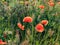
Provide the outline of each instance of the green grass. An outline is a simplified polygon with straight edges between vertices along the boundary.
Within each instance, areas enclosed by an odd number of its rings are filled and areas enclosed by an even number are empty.
[[[4,41],[8,42],[10,40],[12,42],[16,43],[16,45],[19,45],[19,42],[21,44],[22,43],[28,45],[59,45],[60,43],[60,35],[59,37],[60,33],[60,6],[57,1],[54,0],[54,2],[55,6],[52,7],[45,3],[48,3],[48,1],[45,2],[40,0],[38,1],[39,0],[35,1],[32,0],[32,1],[29,0],[28,4],[26,5],[24,2],[26,1],[22,1],[23,3],[20,3],[22,2],[15,0],[17,1],[13,0],[12,1],[8,0],[4,1],[1,0],[0,3],[0,39],[2,39]],[[44,27],[44,32],[41,33],[40,31],[40,33],[36,31],[35,26],[43,20],[45,20],[43,19],[48,20],[48,24],[45,26]],[[33,18],[33,22],[31,23],[27,23],[23,22],[23,18],[27,16],[29,16]],[[19,27],[18,29],[17,23],[19,22],[23,25],[25,26],[25,30],[23,32]],[[44,5],[45,7],[43,10],[37,7],[40,5]],[[4,31],[6,34],[6,39],[4,36]],[[12,33],[13,34],[8,34],[9,32],[10,30]],[[17,34],[16,30],[18,30],[18,36],[16,36]],[[30,32],[27,32],[28,31]],[[28,41],[25,41],[26,40]]]

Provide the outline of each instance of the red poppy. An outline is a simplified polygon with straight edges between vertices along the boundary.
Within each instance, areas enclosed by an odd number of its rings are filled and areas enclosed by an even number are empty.
[[[43,25],[39,23],[40,24],[37,24],[35,28],[37,32],[43,32],[44,30],[44,29]]]
[[[8,43],[4,42],[0,39],[0,44],[6,44]]]
[[[23,25],[21,29],[24,30],[24,26]]]
[[[20,29],[24,30],[24,26],[20,23],[17,23],[17,25]]]
[[[48,20],[43,20],[40,22],[44,25],[47,25],[48,24]]]
[[[40,5],[39,8],[44,9],[46,7],[44,5]]]
[[[48,3],[50,6],[54,6],[54,2],[50,1]]]
[[[32,22],[33,21],[31,17],[28,16],[24,18],[23,21],[24,22]]]
[[[57,3],[60,4],[60,2]]]
[[[21,23],[17,23],[17,26],[20,28],[22,28],[22,24]]]

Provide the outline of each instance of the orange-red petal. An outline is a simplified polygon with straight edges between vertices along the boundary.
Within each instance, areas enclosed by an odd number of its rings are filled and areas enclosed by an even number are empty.
[[[21,23],[17,23],[17,26],[20,28],[22,28],[22,24]]]
[[[54,2],[50,2],[52,1],[48,2],[48,3],[50,6],[54,6],[55,5]]]
[[[41,24],[46,25],[48,24],[48,20],[43,20],[42,19]]]
[[[60,5],[60,2],[57,3]]]
[[[7,42],[3,42],[0,38],[0,44],[7,44]]]
[[[24,22],[32,22],[33,21],[31,17],[28,16],[24,18],[23,21]]]
[[[44,26],[43,25],[39,23],[40,24],[37,24],[35,28],[37,32],[43,32],[44,30]]]
[[[22,30],[24,30],[24,26],[20,23],[17,23],[17,26]]]
[[[24,30],[24,26],[23,25],[21,29]]]
[[[44,5],[40,5],[39,8],[44,9],[46,7]]]

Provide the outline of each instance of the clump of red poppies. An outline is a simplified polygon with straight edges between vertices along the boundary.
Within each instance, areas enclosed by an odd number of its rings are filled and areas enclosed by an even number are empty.
[[[35,28],[37,32],[43,32],[44,30],[44,25],[45,27],[48,23],[48,20],[42,20],[41,23],[37,24]],[[26,22],[30,23],[34,20],[30,17],[28,16],[24,18],[23,21],[23,22],[28,23]],[[24,26],[20,23],[17,23],[17,26],[22,30],[24,30]]]
[[[48,23],[48,20],[42,20],[41,23],[37,24],[35,28],[37,32],[43,32],[44,30],[44,25],[45,27]]]

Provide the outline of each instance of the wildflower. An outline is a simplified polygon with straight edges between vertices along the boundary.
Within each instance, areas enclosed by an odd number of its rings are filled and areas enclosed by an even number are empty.
[[[4,42],[0,39],[0,45],[3,45],[8,43]]]
[[[23,25],[21,29],[24,30],[24,26]]]
[[[54,6],[54,2],[50,1],[48,3],[50,6]]]
[[[24,30],[24,26],[20,23],[17,24],[17,25],[20,29]]]
[[[42,19],[41,24],[46,25],[48,24],[48,20],[43,20]]]
[[[22,24],[20,23],[19,23],[16,25],[20,28],[22,28]]]
[[[28,16],[24,18],[23,21],[24,22],[32,22],[33,21],[31,17]]]
[[[57,3],[60,4],[60,2]]]
[[[44,5],[40,5],[39,8],[44,9],[46,7]]]
[[[44,29],[43,25],[39,23],[40,24],[37,24],[35,28],[37,32],[43,32],[44,30]]]

